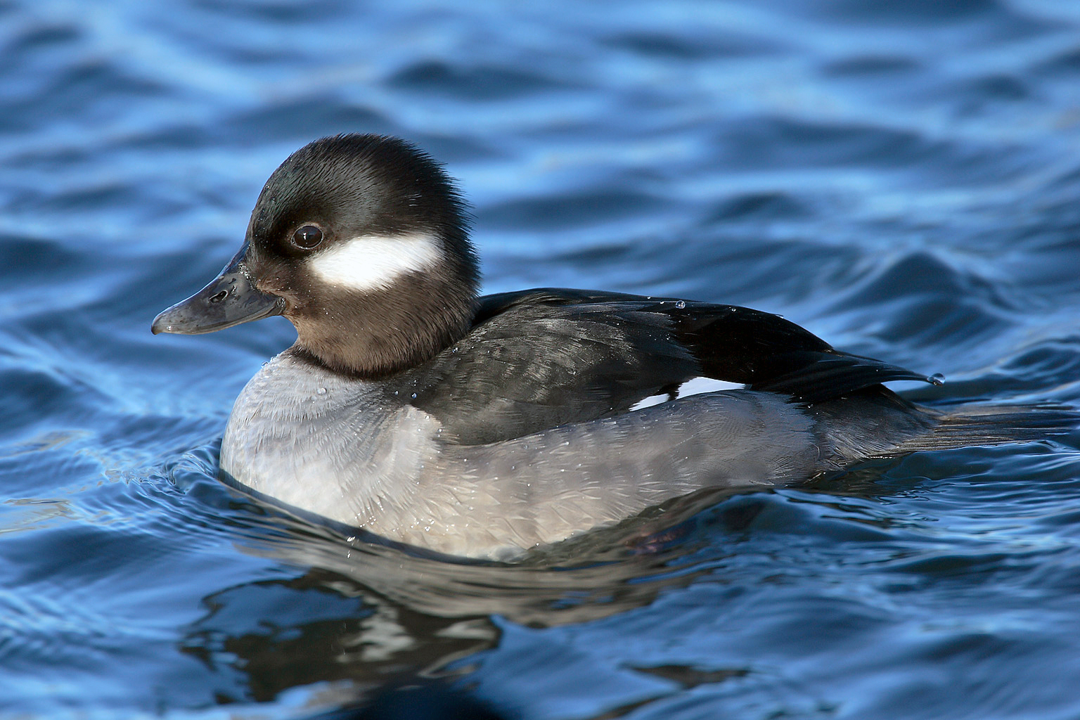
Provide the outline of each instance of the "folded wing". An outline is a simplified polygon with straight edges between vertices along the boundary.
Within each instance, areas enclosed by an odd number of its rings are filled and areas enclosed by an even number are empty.
[[[481,297],[471,333],[425,366],[403,373],[399,392],[416,393],[412,403],[441,420],[447,442],[481,444],[518,437],[566,423],[580,422],[623,413],[645,398],[666,393],[675,398],[680,384],[701,376],[742,384],[751,389],[787,395],[792,401],[813,405],[888,381],[911,380],[934,382],[931,378],[880,361],[837,351],[812,333],[776,315],[739,307],[672,299],[564,289],[540,289]]]

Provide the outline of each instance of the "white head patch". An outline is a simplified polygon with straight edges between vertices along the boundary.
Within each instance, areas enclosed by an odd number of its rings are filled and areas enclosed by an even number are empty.
[[[370,291],[388,288],[399,277],[408,273],[425,271],[435,266],[442,254],[437,238],[425,233],[413,233],[399,236],[363,235],[341,242],[310,257],[309,266],[318,278],[330,284],[359,291]]]

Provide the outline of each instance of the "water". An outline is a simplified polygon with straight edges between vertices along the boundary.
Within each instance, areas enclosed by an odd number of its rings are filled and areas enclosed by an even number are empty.
[[[150,336],[151,318],[207,281],[237,250],[260,184],[288,153],[319,135],[355,130],[405,135],[445,162],[473,202],[488,292],[544,285],[598,288],[738,303],[783,314],[845,349],[949,378],[945,387],[910,388],[920,400],[1080,401],[1080,5],[1052,0],[759,0],[513,4],[495,3],[78,2],[0,1],[0,378],[6,409],[0,430],[0,716],[27,718],[298,718],[343,705],[388,683],[436,677],[518,718],[1080,718],[1080,435],[1019,446],[929,453],[869,465],[804,487],[727,497],[646,545],[627,548],[603,534],[526,567],[453,566],[283,518],[231,493],[215,479],[216,448],[233,398],[261,363],[292,341],[291,326],[278,318],[199,338]]]

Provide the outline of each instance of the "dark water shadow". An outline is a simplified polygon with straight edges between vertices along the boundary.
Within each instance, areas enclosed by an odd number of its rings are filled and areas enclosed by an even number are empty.
[[[219,703],[270,702],[290,688],[328,683],[328,705],[349,706],[392,688],[467,676],[472,669],[467,658],[499,646],[503,620],[536,629],[591,622],[649,605],[667,591],[688,586],[698,578],[714,572],[719,553],[709,540],[719,523],[728,532],[740,532],[752,521],[759,504],[743,503],[724,508],[722,501],[735,493],[723,491],[704,492],[676,500],[624,522],[534,553],[513,564],[438,557],[361,536],[348,536],[251,499],[204,477],[185,494],[207,501],[205,522],[218,513],[217,530],[225,529],[241,553],[267,558],[300,570],[300,574],[241,583],[218,589],[203,598],[204,616],[185,628],[179,650],[206,665],[220,682],[214,697]],[[694,555],[707,549],[710,563]]]
[[[910,459],[870,460],[844,472],[824,475],[786,490],[710,490],[677,499],[620,523],[533,553],[516,563],[482,562],[436,556],[369,537],[345,534],[238,493],[209,476],[210,463],[201,464],[202,475],[184,494],[202,508],[185,507],[191,523],[210,533],[225,533],[242,554],[273,560],[278,570],[272,577],[221,588],[203,598],[204,616],[185,628],[179,650],[205,664],[219,683],[214,695],[218,703],[271,702],[291,688],[317,688],[318,707],[363,708],[404,691],[408,699],[432,697],[468,707],[473,698],[463,694],[478,657],[501,646],[505,621],[530,628],[548,628],[593,622],[652,605],[666,593],[688,587],[704,577],[723,583],[745,580],[738,553],[762,553],[795,542],[845,546],[844,552],[915,542],[903,519],[880,511],[879,500],[916,490],[923,473],[898,470]],[[282,577],[282,568],[296,568],[296,572]]]

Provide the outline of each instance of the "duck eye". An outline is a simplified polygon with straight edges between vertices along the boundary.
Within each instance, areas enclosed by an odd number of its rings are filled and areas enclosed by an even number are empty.
[[[293,243],[298,247],[305,249],[312,249],[319,245],[323,240],[324,236],[322,229],[315,225],[310,224],[306,224],[297,229],[294,233],[292,239]]]

